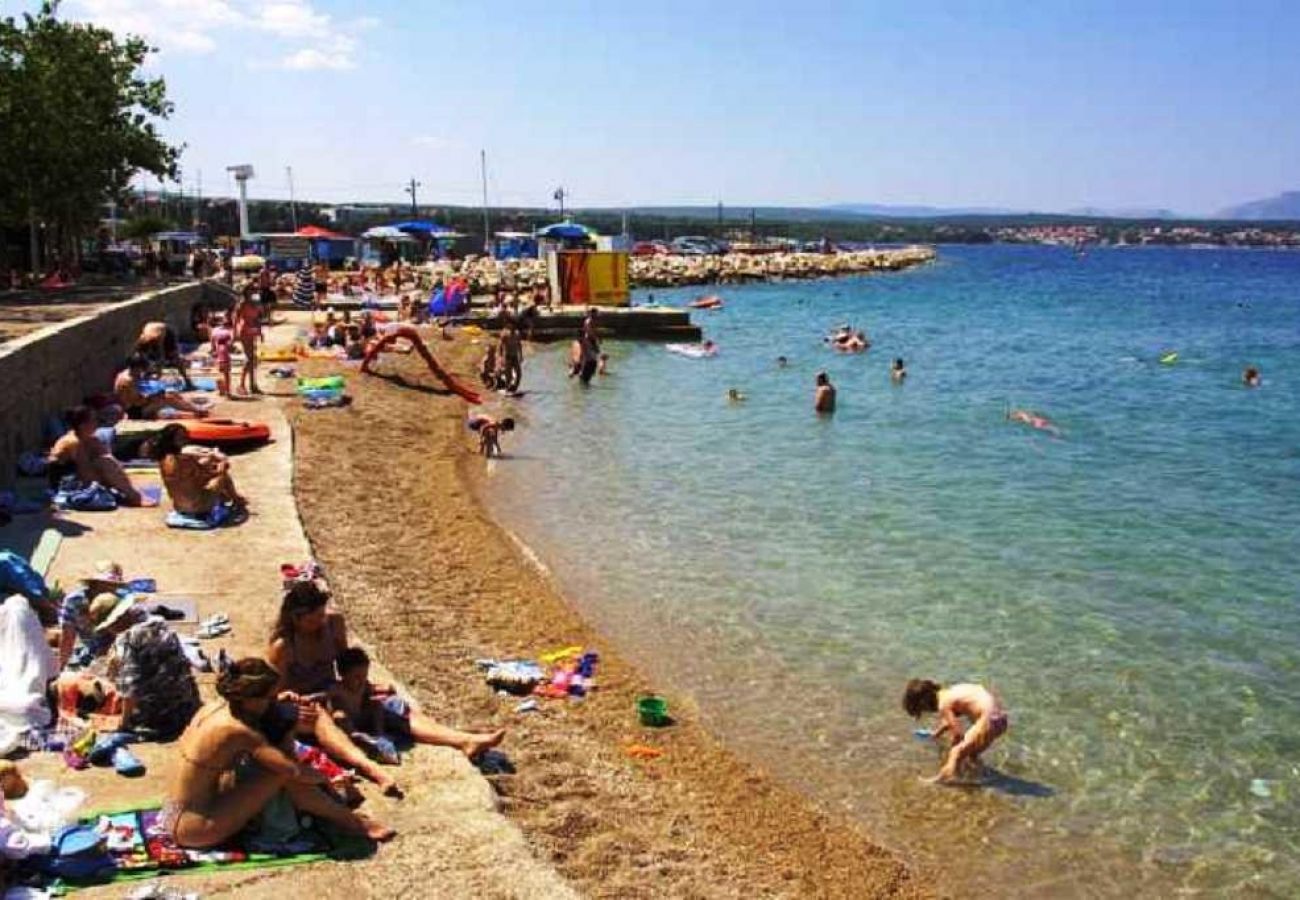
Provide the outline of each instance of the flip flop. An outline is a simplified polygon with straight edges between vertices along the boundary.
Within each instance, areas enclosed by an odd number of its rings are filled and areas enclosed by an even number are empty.
[[[118,746],[112,753],[112,764],[116,773],[122,776],[132,778],[139,777],[145,774],[145,766],[124,746]]]
[[[110,732],[100,737],[90,749],[86,756],[92,764],[101,766],[110,764],[113,760],[116,750],[136,741],[137,737],[129,732]]]
[[[232,629],[228,623],[221,623],[207,622],[200,626],[195,635],[201,639],[213,639],[231,633]]]

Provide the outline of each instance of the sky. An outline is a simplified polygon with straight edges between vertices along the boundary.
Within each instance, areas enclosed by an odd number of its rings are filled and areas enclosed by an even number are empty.
[[[561,185],[571,207],[698,204],[814,206],[855,202],[1065,211],[1076,207],[1163,208],[1198,215],[1300,186],[1300,2],[940,2],[927,4],[709,0],[637,2],[396,0],[63,0],[61,15],[143,35],[158,49],[149,69],[164,76],[176,108],[163,133],[183,144],[184,190],[231,195],[228,165],[253,164],[252,197],[288,197],[290,166],[298,200],[406,202],[411,177],[421,204],[480,204],[480,151],[486,151],[489,201],[493,206],[546,206]],[[0,1],[0,10],[34,6]]]

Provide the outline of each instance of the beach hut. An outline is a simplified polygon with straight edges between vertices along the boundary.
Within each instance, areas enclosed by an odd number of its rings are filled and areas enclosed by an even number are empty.
[[[409,262],[419,261],[422,244],[409,234],[393,226],[376,226],[362,233],[363,249],[362,259],[366,264],[389,265],[399,259]]]
[[[534,259],[538,257],[538,240],[531,234],[526,232],[503,231],[494,233],[493,250],[493,258],[500,260],[525,259]]]
[[[426,247],[428,258],[438,259],[443,258],[453,242],[465,236],[447,227],[428,220],[410,220],[397,223],[391,226],[424,242]]]
[[[358,255],[356,238],[314,225],[308,225],[297,230],[296,234],[309,240],[312,258],[318,262],[322,262],[333,268],[340,266],[348,259]]]

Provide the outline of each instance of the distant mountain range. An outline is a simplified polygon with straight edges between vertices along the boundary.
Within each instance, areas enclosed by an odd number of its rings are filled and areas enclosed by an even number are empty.
[[[1279,220],[1300,221],[1300,191],[1288,191],[1272,197],[1225,208],[1216,213],[1216,218],[1249,221]]]
[[[1161,208],[1119,208],[1079,207],[1060,212],[992,207],[945,207],[852,203],[831,205],[823,209],[860,216],[888,218],[916,218],[929,219],[977,216],[984,217],[1031,216],[1071,216],[1116,219],[1173,219],[1182,218],[1174,211]]]

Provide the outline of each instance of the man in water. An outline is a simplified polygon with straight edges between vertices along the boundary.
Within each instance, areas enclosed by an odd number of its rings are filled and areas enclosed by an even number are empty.
[[[1061,430],[1050,419],[1035,412],[1021,409],[1008,410],[1006,418],[1011,421],[1024,423],[1038,430],[1042,430],[1056,437],[1061,437]]]
[[[890,375],[891,379],[895,384],[899,384],[903,383],[907,376],[907,371],[903,358],[895,358],[891,366]]]
[[[779,368],[784,368],[788,366],[788,358],[783,355],[777,357],[776,363]]]
[[[828,374],[823,371],[817,373],[814,403],[814,411],[820,414],[828,414],[835,412],[836,398],[836,390],[830,382]]]
[[[1251,388],[1259,387],[1261,383],[1261,376],[1258,368],[1254,366],[1248,366],[1243,373],[1242,379],[1244,386]]]
[[[962,770],[978,773],[980,766],[979,757],[994,741],[1008,730],[1009,720],[1007,713],[995,696],[982,685],[967,683],[943,687],[932,680],[912,679],[907,683],[902,700],[903,709],[915,719],[927,712],[938,712],[942,725],[927,736],[935,740],[946,733],[951,736],[951,747],[938,774],[929,780],[942,783],[954,781]],[[963,728],[962,718],[969,727]]]

